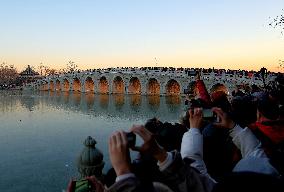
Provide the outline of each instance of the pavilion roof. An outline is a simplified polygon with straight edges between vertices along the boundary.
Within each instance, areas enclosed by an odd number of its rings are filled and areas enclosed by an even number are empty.
[[[20,76],[35,76],[40,74],[36,72],[30,67],[30,66],[29,64],[28,66],[25,70],[20,73]]]

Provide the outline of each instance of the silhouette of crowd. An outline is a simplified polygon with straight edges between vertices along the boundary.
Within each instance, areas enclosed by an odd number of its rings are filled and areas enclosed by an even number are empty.
[[[283,178],[284,170],[284,144],[283,93],[284,77],[280,74],[273,84],[262,88],[254,87],[248,92],[237,88],[230,97],[226,93],[217,90],[209,95],[202,81],[198,78],[190,93],[185,100],[185,113],[178,123],[161,122],[156,118],[149,119],[144,125],[134,125],[128,130],[143,139],[142,145],[130,145],[127,132],[118,130],[109,137],[109,155],[112,167],[107,173],[102,181],[98,181],[94,176],[88,178],[95,191],[117,191],[121,192],[136,191],[194,192],[229,191],[284,191],[284,182]],[[130,150],[139,152],[137,157],[131,160],[130,155]],[[70,185],[68,191],[74,190]]]
[[[138,71],[145,72],[166,72],[170,73],[177,72],[181,72],[188,75],[189,76],[195,76],[197,71],[200,71],[205,74],[209,74],[213,72],[213,73],[217,75],[222,75],[220,74],[225,73],[232,77],[235,75],[242,77],[251,77],[253,74],[255,78],[262,78],[262,71],[244,70],[238,69],[240,70],[232,70],[228,69],[228,70],[224,69],[206,68],[191,68],[177,67],[179,68],[173,67],[115,67],[117,68],[111,67],[113,68],[100,68],[96,69],[78,70],[64,72],[64,74],[72,74],[84,72],[86,73],[99,72],[117,72],[121,71],[128,72],[140,72]],[[278,73],[267,71],[265,71],[265,75],[271,75],[276,76]]]

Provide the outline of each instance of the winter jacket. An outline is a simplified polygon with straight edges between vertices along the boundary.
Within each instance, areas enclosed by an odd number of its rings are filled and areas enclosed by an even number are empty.
[[[182,158],[180,153],[176,151],[171,152],[172,159],[171,163],[167,168],[162,171],[162,173],[165,177],[165,182],[173,191],[178,192],[188,192],[186,191],[195,192],[207,192],[211,191],[213,186],[211,181],[208,177],[203,175],[196,169],[191,166],[193,160],[187,158],[183,159]],[[140,182],[137,177],[130,177],[120,181],[111,186],[107,191],[112,192],[137,192],[144,191],[155,192],[155,189],[148,186],[145,188]],[[212,184],[208,185],[208,182]]]

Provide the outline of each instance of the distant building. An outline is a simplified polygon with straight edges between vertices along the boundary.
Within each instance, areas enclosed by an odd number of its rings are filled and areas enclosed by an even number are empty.
[[[33,82],[39,79],[41,79],[41,77],[38,72],[34,71],[30,66],[29,64],[26,69],[19,74],[18,80],[17,84],[20,85],[25,85],[25,84]]]
[[[18,75],[22,76],[20,77],[33,78],[39,76],[39,73],[35,72],[30,66],[29,64],[28,67]]]

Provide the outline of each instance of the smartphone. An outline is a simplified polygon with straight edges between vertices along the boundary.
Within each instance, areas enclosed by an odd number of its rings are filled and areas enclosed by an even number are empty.
[[[67,190],[67,192],[80,192],[91,191],[95,191],[95,186],[93,186],[89,180],[85,179],[80,179],[82,180],[75,180],[71,181],[71,185],[70,186]]]
[[[127,133],[126,134],[126,135],[128,143],[128,147],[134,147],[136,144],[136,136],[133,132],[129,132]]]
[[[216,123],[220,122],[220,118],[216,115],[218,114],[216,114],[211,110],[213,109],[208,108],[210,109],[203,109],[203,118],[206,119],[211,120]]]
[[[206,118],[213,118],[214,116],[214,114],[212,110],[210,109],[204,109],[202,110],[203,112],[203,117]]]

